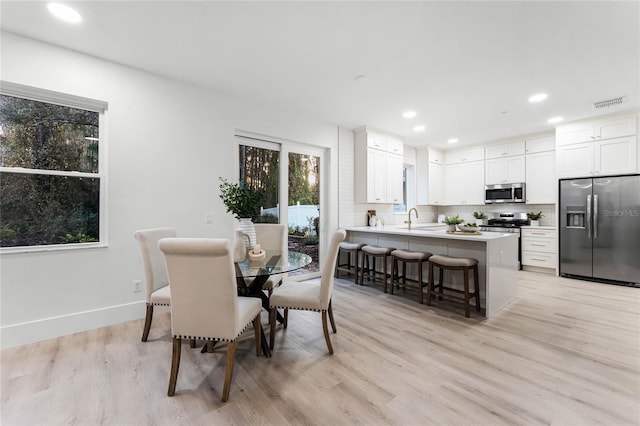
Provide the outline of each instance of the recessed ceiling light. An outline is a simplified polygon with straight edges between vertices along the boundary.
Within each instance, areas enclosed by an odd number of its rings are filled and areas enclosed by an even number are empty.
[[[402,114],[403,116],[403,117],[408,119],[410,118],[414,118],[416,116],[416,112],[414,111],[408,110],[410,111],[406,111]]]
[[[73,23],[81,23],[82,19],[81,15],[77,11],[66,5],[59,3],[49,3],[48,8],[51,13],[58,18],[66,22]]]
[[[548,120],[548,123],[553,124],[558,123],[563,121],[563,117],[553,117]]]
[[[531,96],[528,100],[529,102],[533,103],[540,102],[546,99],[547,99],[548,95],[545,93],[539,93],[541,94],[536,94]]]
[[[426,127],[425,125],[417,125],[413,127],[413,130],[417,132],[423,131],[427,128]]]
[[[452,139],[448,139],[447,142],[450,144],[454,144],[458,142],[458,139],[456,138],[450,138]]]

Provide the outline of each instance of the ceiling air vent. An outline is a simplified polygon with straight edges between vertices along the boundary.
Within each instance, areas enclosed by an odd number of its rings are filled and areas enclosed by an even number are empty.
[[[594,103],[592,105],[594,109],[605,109],[613,107],[622,104],[626,98],[623,96],[607,100]]]

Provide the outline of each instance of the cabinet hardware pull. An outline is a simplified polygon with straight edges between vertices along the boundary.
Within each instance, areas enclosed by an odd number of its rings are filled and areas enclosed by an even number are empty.
[[[534,260],[539,261],[546,262],[546,259],[534,258],[531,259]]]
[[[546,247],[546,244],[535,244],[533,243],[530,245],[535,246]]]

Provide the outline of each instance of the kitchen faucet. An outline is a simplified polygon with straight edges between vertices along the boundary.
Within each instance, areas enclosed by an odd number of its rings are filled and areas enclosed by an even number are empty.
[[[408,213],[408,221],[403,222],[407,224],[408,224],[408,230],[411,230],[411,222],[412,224],[411,217],[411,212],[414,211],[415,211],[415,216],[417,220],[418,216],[419,218],[418,213],[416,208],[411,208]]]

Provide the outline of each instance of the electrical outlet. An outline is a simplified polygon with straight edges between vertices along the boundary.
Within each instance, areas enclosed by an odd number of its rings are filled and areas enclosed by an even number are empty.
[[[205,224],[213,224],[213,214],[209,213],[206,213],[205,216]]]
[[[134,293],[138,293],[141,292],[142,288],[142,285],[141,280],[134,280],[133,283],[133,291]]]

